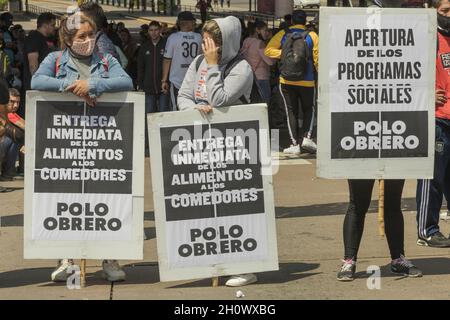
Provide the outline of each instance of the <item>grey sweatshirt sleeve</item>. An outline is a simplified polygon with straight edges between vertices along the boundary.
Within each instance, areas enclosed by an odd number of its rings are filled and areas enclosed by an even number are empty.
[[[244,95],[249,100],[253,83],[253,73],[249,64],[244,59],[233,68],[224,81],[222,78],[222,73],[217,65],[208,67],[208,73],[206,77],[206,86],[208,99],[212,107],[217,107],[230,106],[234,104],[243,104],[238,99]]]
[[[190,65],[186,73],[181,87],[179,91],[177,101],[179,111],[180,110],[193,109],[196,105],[194,89],[195,91],[195,84],[197,71],[196,70],[196,65],[198,56]]]

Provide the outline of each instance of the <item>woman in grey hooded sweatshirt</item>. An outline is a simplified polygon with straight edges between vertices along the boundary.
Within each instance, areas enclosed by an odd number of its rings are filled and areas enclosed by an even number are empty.
[[[203,55],[197,57],[190,65],[178,94],[178,110],[185,110],[195,108],[204,113],[212,112],[214,108],[244,104],[250,99],[253,82],[253,72],[247,61],[237,56],[240,50],[241,22],[235,17],[231,16],[225,18],[215,19],[206,22],[202,30],[203,40]],[[231,277],[226,283],[227,286],[237,287],[256,282],[258,278],[253,274],[243,274]],[[226,68],[228,75],[224,77]]]
[[[244,60],[233,60],[238,56],[240,49],[241,25],[240,20],[233,16],[211,20],[206,22],[202,30],[203,36],[203,55],[198,56],[190,65],[178,94],[178,106],[179,110],[183,110],[196,108],[206,113],[212,111],[213,108],[243,104],[247,101],[249,101],[253,83],[253,73],[250,65]],[[233,66],[224,80],[224,72],[227,66]],[[234,66],[234,61],[239,61]]]

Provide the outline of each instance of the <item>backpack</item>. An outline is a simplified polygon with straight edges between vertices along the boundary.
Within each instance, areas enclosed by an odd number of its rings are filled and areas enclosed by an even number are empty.
[[[246,99],[245,95],[243,95],[238,99],[245,104],[255,103],[259,103],[263,102],[263,100],[256,83],[256,78],[254,74],[253,75],[253,83],[251,92],[250,97],[250,102]],[[225,68],[224,73],[224,79],[229,75],[231,71],[237,64],[243,60],[246,60],[240,55],[238,55],[228,62]],[[198,72],[198,70],[201,64],[204,59],[204,55],[200,55],[196,62],[196,72]]]
[[[308,63],[311,58],[310,51],[306,41],[309,31],[304,31],[303,33],[293,32],[288,28],[285,29],[286,35],[285,41],[282,46],[282,50],[279,68],[281,75],[285,80],[292,81],[303,81],[307,72]]]

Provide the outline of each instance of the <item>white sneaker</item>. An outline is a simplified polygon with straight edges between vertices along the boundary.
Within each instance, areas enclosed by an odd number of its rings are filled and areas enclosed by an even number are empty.
[[[298,145],[292,145],[289,147],[283,150],[283,153],[288,154],[294,154],[299,155],[301,153],[300,146],[300,145],[296,144]]]
[[[66,282],[69,275],[67,271],[68,268],[73,265],[73,261],[69,259],[63,259],[60,263],[58,267],[52,272],[51,276],[51,280],[54,282]]]
[[[304,137],[303,140],[301,147],[306,150],[313,153],[316,153],[317,149],[317,147],[316,143],[312,140],[308,138]]]
[[[257,278],[255,274],[242,274],[244,275],[239,275],[233,276],[226,282],[226,286],[232,287],[236,287],[243,286],[253,283],[257,282]]]
[[[119,265],[117,261],[118,260],[104,260],[102,264],[103,272],[103,277],[109,281],[113,282],[118,281],[124,281],[125,279],[125,273]]]

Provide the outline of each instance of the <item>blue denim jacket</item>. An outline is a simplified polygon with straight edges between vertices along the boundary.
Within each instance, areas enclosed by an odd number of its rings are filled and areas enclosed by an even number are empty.
[[[48,55],[42,62],[32,78],[31,85],[31,90],[53,91],[62,92],[70,85],[79,78],[79,74],[74,64],[72,63],[68,49],[64,49],[61,56],[61,51],[53,52]],[[105,92],[129,91],[134,89],[132,80],[129,76],[123,69],[117,60],[111,54],[105,54],[102,59],[95,51],[92,57],[90,72],[91,70],[91,76],[88,80],[89,86],[89,96],[93,98],[99,96]],[[60,54],[59,67],[58,73],[56,75],[56,63]]]

